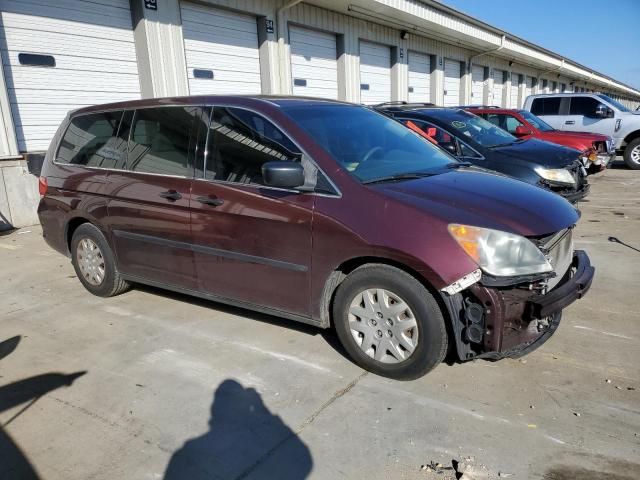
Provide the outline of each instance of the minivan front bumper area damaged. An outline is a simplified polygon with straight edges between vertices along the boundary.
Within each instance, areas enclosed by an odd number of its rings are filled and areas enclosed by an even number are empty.
[[[452,322],[457,355],[460,360],[483,358],[494,360],[508,357],[517,358],[534,350],[544,343],[556,330],[560,322],[562,309],[581,298],[590,288],[595,270],[591,265],[589,258],[584,251],[576,250],[573,255],[571,266],[561,281],[551,291],[545,292],[545,280],[532,281],[528,279],[505,286],[483,283],[482,279],[465,290],[451,295],[443,293],[442,297],[447,307]]]

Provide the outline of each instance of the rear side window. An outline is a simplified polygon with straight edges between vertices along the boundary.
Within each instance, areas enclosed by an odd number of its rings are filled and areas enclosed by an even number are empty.
[[[591,97],[571,97],[569,112],[570,115],[593,116],[594,113],[597,107],[600,103],[599,101]]]
[[[56,161],[60,163],[72,164],[103,168],[124,168],[126,163],[128,131],[119,132],[123,111],[118,111],[100,113],[77,116],[71,119],[70,124],[62,139],[57,154]]]
[[[264,163],[271,161],[299,161],[299,151],[289,138],[268,120],[257,113],[239,108],[227,107],[214,107],[208,141],[208,152],[205,170],[205,178],[212,180],[218,180],[244,184],[263,184],[261,168]]]
[[[131,130],[128,160],[128,169],[132,171],[175,176],[190,176],[189,165],[189,148],[192,129],[197,109],[190,107],[161,107],[136,110]]]
[[[560,109],[561,97],[552,97],[550,98],[534,98],[532,104],[531,109],[531,113],[538,115],[559,115]]]

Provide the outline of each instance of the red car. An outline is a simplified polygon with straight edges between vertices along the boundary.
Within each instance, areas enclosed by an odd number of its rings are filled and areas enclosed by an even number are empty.
[[[584,163],[589,173],[595,173],[604,169],[615,156],[615,149],[612,140],[609,136],[595,133],[562,131],[555,129],[538,117],[526,110],[506,109],[491,107],[470,107],[465,110],[482,117],[501,128],[520,138],[527,138],[531,137],[576,149],[584,153],[583,158]]]

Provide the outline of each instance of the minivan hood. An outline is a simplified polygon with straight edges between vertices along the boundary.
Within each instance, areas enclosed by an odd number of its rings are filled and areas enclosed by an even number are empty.
[[[570,148],[531,138],[518,141],[510,145],[495,147],[491,149],[493,155],[492,160],[497,160],[510,161],[514,159],[526,161],[550,168],[562,168],[571,164],[577,160],[580,154],[577,150]]]
[[[559,195],[514,179],[471,168],[467,170],[454,170],[428,177],[413,180],[370,185],[376,190],[395,199],[441,219],[445,223],[457,223],[501,230],[525,236],[537,236],[549,234],[574,225],[579,218],[579,214],[573,206]]]

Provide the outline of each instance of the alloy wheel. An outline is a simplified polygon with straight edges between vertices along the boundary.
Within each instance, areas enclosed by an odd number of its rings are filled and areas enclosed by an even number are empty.
[[[630,157],[633,162],[640,165],[640,144],[635,146],[631,152]]]
[[[383,289],[367,289],[357,294],[352,301],[349,308],[348,325],[351,333],[356,343],[361,350],[370,357],[383,363],[399,363],[409,358],[418,345],[418,329],[416,319],[411,309],[403,299],[391,291]]]

